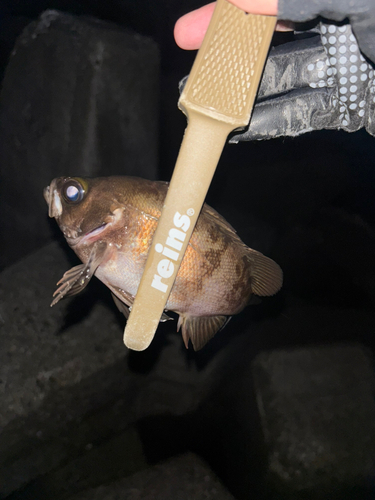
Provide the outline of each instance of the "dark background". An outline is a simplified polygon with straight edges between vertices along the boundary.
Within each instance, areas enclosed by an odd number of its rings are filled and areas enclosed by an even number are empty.
[[[217,439],[230,450],[232,446],[218,428],[226,426],[232,416],[229,408],[233,399],[232,386],[241,374],[241,368],[261,350],[345,341],[359,341],[374,351],[374,322],[368,323],[375,299],[374,229],[375,217],[374,189],[375,185],[374,157],[375,153],[374,139],[363,131],[351,134],[332,131],[322,131],[295,138],[226,146],[208,196],[208,202],[226,217],[248,245],[274,258],[284,270],[285,280],[283,289],[277,296],[243,312],[200,353],[187,355],[204,369],[213,357],[231,341],[246,335],[247,357],[230,358],[230,376],[223,391],[213,388],[214,397],[199,414],[202,424],[202,433],[190,429],[191,421],[185,422],[188,430],[186,440],[174,437],[181,425],[169,420],[156,420],[143,431],[158,436],[156,443],[146,439],[152,460],[157,461],[179,451],[192,448],[206,458],[233,492],[246,499],[241,486],[231,483],[231,461],[222,461]],[[3,72],[16,39],[24,27],[44,10],[50,8],[79,15],[84,14],[113,22],[154,39],[160,47],[161,69],[159,162],[159,179],[169,180],[187,120],[177,108],[178,81],[189,72],[195,54],[183,51],[176,46],[173,37],[173,26],[179,16],[200,5],[198,1],[163,0],[155,1],[35,1],[9,1],[0,4],[0,63]],[[130,354],[129,362],[135,371],[153,370],[153,355],[161,346],[156,346],[142,356]],[[261,329],[252,339],[250,327],[270,318],[285,321],[286,309],[290,321],[287,328]],[[355,323],[337,319],[354,310],[358,315]],[[277,43],[290,40],[290,34],[278,36]],[[361,323],[361,312],[366,320]],[[210,420],[215,409],[215,420]]]
[[[372,193],[375,175],[371,164],[374,150],[372,138],[362,131],[352,134],[324,131],[293,139],[282,139],[250,144],[227,145],[208,199],[211,204],[240,205],[232,202],[231,196],[239,201],[243,195],[246,199],[246,210],[257,216],[262,203],[262,217],[273,223],[290,225],[317,209],[327,206],[341,207],[358,214],[368,223],[374,222],[375,210]],[[184,115],[177,109],[178,91],[178,81],[189,72],[195,56],[195,51],[183,51],[176,46],[173,36],[174,24],[179,17],[192,9],[201,6],[203,2],[188,0],[182,2],[174,0],[144,1],[133,2],[129,0],[100,2],[90,1],[9,1],[0,3],[0,66],[3,73],[16,39],[26,25],[36,18],[46,9],[55,9],[79,15],[91,16],[110,21],[150,37],[159,44],[161,56],[160,131],[159,164],[160,178],[169,179],[176,159],[186,121]],[[276,34],[274,44],[291,40],[292,34]],[[242,182],[241,171],[252,179],[248,182]],[[325,191],[325,200],[317,199],[322,196],[321,191]],[[271,185],[266,186],[261,183],[269,181]],[[275,189],[276,175],[279,186]],[[323,177],[318,179],[319,171]]]

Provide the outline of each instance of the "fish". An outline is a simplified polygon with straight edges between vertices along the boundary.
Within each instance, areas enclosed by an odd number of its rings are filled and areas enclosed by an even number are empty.
[[[147,257],[163,206],[169,183],[128,176],[91,177],[57,177],[44,190],[44,197],[48,205],[48,216],[55,219],[67,242],[82,262],[65,273],[58,283],[51,306],[57,304],[61,299],[81,292],[88,284],[94,275],[108,287],[119,310],[128,318],[144,269]],[[272,296],[280,290],[283,280],[282,270],[276,262],[244,244],[232,226],[215,210],[205,203],[198,219],[160,321],[172,319],[167,314],[169,310],[178,314],[177,331],[181,330],[183,340],[187,349],[190,340],[194,349],[199,351],[220,330],[226,325],[232,316],[239,313],[251,302],[254,297]],[[165,254],[172,262],[179,244],[179,234],[172,234]]]

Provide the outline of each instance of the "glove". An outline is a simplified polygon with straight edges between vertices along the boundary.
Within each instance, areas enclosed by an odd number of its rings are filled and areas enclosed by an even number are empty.
[[[313,36],[277,46],[271,50],[265,67],[249,127],[246,132],[232,136],[229,142],[236,143],[240,141],[261,140],[284,136],[297,136],[314,130],[329,129],[342,129],[351,133],[365,126],[370,135],[375,135],[375,93],[374,70],[371,64],[366,61],[360,51],[350,25],[338,25],[320,23],[319,27],[311,32]],[[180,82],[180,91],[182,91],[187,77]]]
[[[320,23],[317,36],[281,45],[271,50],[264,72],[250,124],[246,132],[232,137],[230,142],[235,143],[242,141],[270,139],[281,136],[297,136],[313,130],[330,129],[342,129],[348,132],[355,132],[364,126],[371,135],[375,135],[375,95],[374,70],[371,64],[366,61],[360,51],[350,25],[339,26]]]

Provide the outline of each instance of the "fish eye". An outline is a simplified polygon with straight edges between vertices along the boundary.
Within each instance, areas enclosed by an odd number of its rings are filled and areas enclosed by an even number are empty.
[[[85,189],[79,181],[75,179],[69,179],[64,185],[62,189],[62,194],[64,198],[67,203],[76,204],[82,201],[85,194]]]

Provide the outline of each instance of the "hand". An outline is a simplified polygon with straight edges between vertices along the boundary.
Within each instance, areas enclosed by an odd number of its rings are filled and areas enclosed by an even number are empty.
[[[321,23],[313,32],[314,36],[280,45],[271,50],[265,68],[249,128],[245,133],[233,136],[229,142],[271,139],[282,136],[297,136],[309,131],[325,129],[342,129],[351,133],[364,127],[371,135],[375,135],[375,87],[374,70],[371,64],[367,62],[361,53],[349,24],[341,26]]]
[[[232,138],[231,143],[243,140],[259,140],[282,136],[297,136],[309,131],[325,129],[342,129],[348,132],[355,132],[364,126],[371,135],[375,135],[375,83],[373,66],[367,62],[361,53],[349,24],[340,26],[321,23],[315,31],[319,35],[281,45],[271,50],[265,69],[248,131]]]
[[[207,29],[215,7],[215,3],[210,3],[181,17],[176,23],[174,31],[175,41],[180,48],[187,50],[194,50],[199,48],[202,42]],[[254,14],[277,15],[277,10],[278,0],[228,0],[232,3],[243,10]],[[283,30],[288,29],[283,24],[278,23],[277,30]]]

